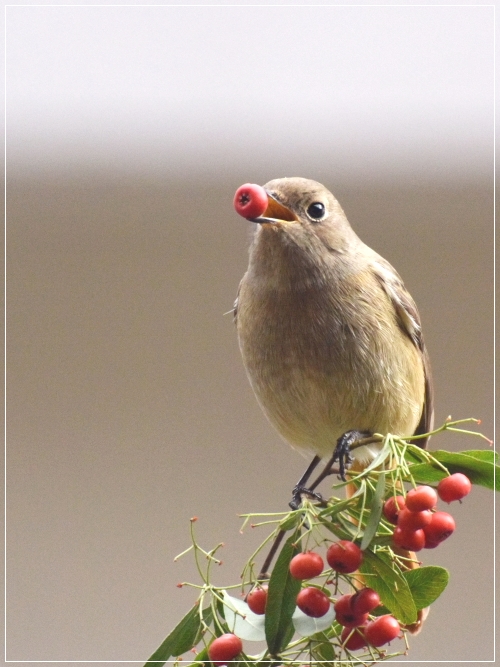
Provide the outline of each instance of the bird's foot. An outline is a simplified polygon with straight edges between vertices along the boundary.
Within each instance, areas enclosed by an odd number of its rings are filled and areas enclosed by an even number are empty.
[[[302,494],[306,495],[317,501],[322,501],[323,497],[319,494],[304,486],[297,484],[294,488],[292,492],[292,499],[289,503],[289,505],[292,510],[296,510],[300,507],[302,500]]]
[[[346,481],[345,471],[354,460],[350,452],[351,445],[362,438],[370,436],[372,434],[368,432],[363,432],[355,430],[351,430],[343,434],[337,441],[336,447],[331,461],[332,465],[337,461],[339,465],[339,477],[342,481]]]

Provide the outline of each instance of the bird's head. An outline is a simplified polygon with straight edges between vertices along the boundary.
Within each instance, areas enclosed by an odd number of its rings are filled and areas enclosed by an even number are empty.
[[[294,245],[314,253],[333,252],[343,253],[359,241],[338,202],[328,189],[318,182],[298,177],[271,180],[263,186],[268,198],[267,207],[262,215],[250,219],[261,227],[257,234],[263,242],[268,239],[280,240],[284,243]]]

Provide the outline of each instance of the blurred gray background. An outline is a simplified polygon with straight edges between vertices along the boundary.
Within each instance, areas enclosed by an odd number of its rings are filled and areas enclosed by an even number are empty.
[[[217,583],[237,583],[243,563],[264,533],[249,529],[240,536],[238,512],[282,511],[306,462],[279,439],[259,410],[245,376],[229,311],[246,264],[251,227],[232,211],[233,192],[242,182],[264,183],[274,177],[303,176],[323,182],[335,193],[359,236],[395,265],[419,305],[435,377],[438,424],[448,417],[479,417],[485,434],[493,434],[493,6],[8,6],[6,12],[7,68],[7,660],[144,661],[195,600],[195,591],[175,587],[180,580],[199,581],[189,555],[175,565],[172,557],[189,545],[189,518],[196,515],[198,540],[208,549],[223,540],[223,565],[214,573]],[[440,549],[421,553],[425,563],[449,567],[451,584],[434,606],[423,632],[411,641],[409,660],[420,662],[493,660],[493,494],[476,488],[463,504],[451,507],[459,529]],[[432,448],[462,449],[488,447],[481,439],[445,435],[432,441]]]

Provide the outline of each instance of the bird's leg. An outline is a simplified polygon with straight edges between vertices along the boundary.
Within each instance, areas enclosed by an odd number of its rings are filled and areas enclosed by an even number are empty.
[[[294,510],[298,509],[301,503],[301,494],[303,493],[310,494],[318,500],[323,499],[319,494],[313,493],[311,489],[305,486],[312,473],[319,463],[321,459],[320,457],[316,455],[311,462],[295,486],[292,492],[292,499],[288,505]]]
[[[368,432],[364,432],[352,430],[343,434],[338,440],[333,454],[316,480],[310,486],[310,491],[312,491],[328,476],[337,472],[342,480],[346,482],[345,471],[348,464],[352,463],[352,458],[350,454],[350,449],[353,444],[364,438],[369,438],[373,435]],[[339,464],[338,468],[333,467],[337,459]]]
[[[313,490],[327,477],[332,474],[338,474],[343,481],[346,481],[345,473],[346,469],[353,460],[350,453],[351,447],[354,445],[360,446],[380,441],[378,437],[374,437],[372,433],[365,431],[352,430],[343,434],[337,441],[335,449],[332,456],[326,464],[323,470],[313,483],[305,486],[312,473],[319,463],[321,459],[318,455],[315,456],[302,476],[297,483],[292,492],[292,499],[288,505],[295,511],[300,505],[302,493],[308,494],[317,500],[323,500],[322,496]],[[333,467],[336,461],[338,461],[338,468]]]
[[[346,481],[345,472],[347,466],[353,462],[353,459],[350,453],[351,446],[357,441],[372,436],[372,432],[352,430],[345,432],[338,440],[331,461],[331,468],[338,459],[339,467],[339,476],[342,481]]]

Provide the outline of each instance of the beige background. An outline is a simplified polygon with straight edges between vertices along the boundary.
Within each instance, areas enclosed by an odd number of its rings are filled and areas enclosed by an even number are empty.
[[[251,227],[232,211],[233,192],[242,183],[296,174],[322,181],[335,193],[360,237],[395,265],[419,306],[434,370],[438,424],[448,415],[482,417],[482,431],[493,434],[493,255],[491,123],[482,113],[491,93],[488,84],[478,88],[461,133],[454,125],[453,99],[414,75],[424,64],[404,59],[404,43],[400,43],[401,80],[385,80],[387,96],[374,98],[357,120],[334,121],[307,106],[283,114],[269,84],[276,72],[262,73],[271,121],[267,127],[261,105],[245,101],[218,126],[214,114],[181,121],[181,104],[156,144],[148,115],[128,89],[118,98],[111,79],[96,70],[72,69],[83,107],[94,99],[93,116],[81,121],[77,142],[68,142],[73,118],[59,69],[47,69],[47,57],[63,69],[81,44],[70,32],[83,22],[114,37],[90,48],[110,47],[106,66],[125,38],[119,27],[131,19],[124,8],[114,15],[58,15],[55,23],[38,8],[36,15],[10,13],[13,57],[7,71],[12,133],[7,139],[7,659],[28,661],[145,660],[193,602],[195,593],[175,583],[198,578],[189,556],[174,565],[172,557],[189,545],[189,517],[198,516],[197,533],[205,548],[224,541],[223,566],[215,572],[219,584],[237,582],[241,566],[261,535],[250,529],[240,536],[238,512],[283,510],[306,462],[279,440],[257,407],[241,365],[230,309],[246,263]],[[451,507],[459,529],[441,548],[421,554],[424,562],[450,568],[451,585],[434,606],[423,633],[412,640],[409,661],[493,660],[493,494],[477,488],[463,504]],[[246,73],[266,45],[268,58],[279,60],[288,35],[279,35],[281,16],[255,14],[259,7],[245,17],[266,32],[264,45],[253,32],[249,45],[233,46],[225,62],[228,90],[213,85],[210,105],[229,100],[231,57]],[[439,34],[439,25],[470,28],[471,15],[455,13],[432,16],[413,14],[430,76],[452,48]],[[143,9],[132,18],[144,40],[135,44],[136,75],[151,76],[149,39],[159,27],[186,28],[183,15],[147,15]],[[480,86],[486,61],[473,61],[490,37],[490,14],[483,14],[484,21],[462,46],[476,67],[455,70],[463,90]],[[321,15],[311,7],[286,28],[302,36],[310,16],[333,28],[344,20],[351,54],[366,45],[357,16],[347,14]],[[200,30],[184,38],[193,51],[205,27],[216,47],[229,34],[227,25],[198,12],[189,21]],[[359,96],[366,67],[374,53],[342,61]],[[488,446],[479,440],[442,435],[431,446],[456,449]],[[414,98],[421,97],[421,127],[404,129],[406,116],[391,99],[410,109]],[[400,28],[400,13],[372,16],[390,28],[382,43]],[[277,93],[297,92],[293,68]],[[379,52],[380,89],[392,55]],[[340,73],[330,64],[321,74],[332,88]],[[387,112],[387,122],[371,125],[377,104]],[[190,74],[208,57],[207,50],[185,66]],[[197,75],[185,82],[196,103]],[[28,115],[30,95],[41,122]],[[102,83],[101,107],[91,93]],[[156,76],[167,78],[165,56]],[[108,132],[98,129],[101,116],[109,122]],[[326,52],[338,56],[335,43],[325,45]],[[45,51],[36,41],[45,30]],[[247,125],[254,142],[240,133]]]

